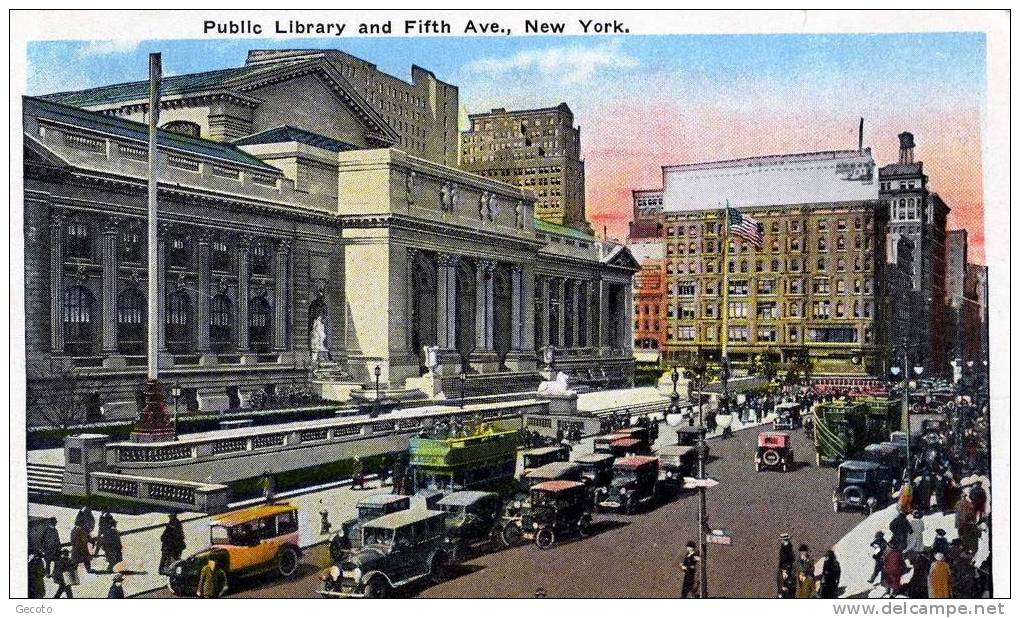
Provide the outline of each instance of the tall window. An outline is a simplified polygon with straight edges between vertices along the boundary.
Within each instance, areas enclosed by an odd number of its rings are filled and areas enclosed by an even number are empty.
[[[137,228],[131,227],[124,230],[121,237],[121,260],[130,263],[142,263],[142,234]]]
[[[85,356],[93,353],[95,306],[95,299],[91,292],[81,286],[74,286],[65,290],[63,296],[63,313],[62,317],[65,347],[68,353],[74,356]]]
[[[231,344],[232,303],[225,294],[221,293],[214,296],[210,302],[210,342],[221,349]]]
[[[252,246],[251,261],[252,273],[259,274],[265,274],[269,273],[269,249],[265,244],[257,243]]]
[[[135,355],[144,353],[146,328],[145,323],[145,316],[146,306],[144,298],[140,291],[136,289],[127,289],[118,296],[117,315],[118,325],[117,332],[118,348],[122,353]]]
[[[265,352],[269,351],[270,345],[270,309],[268,301],[262,297],[252,298],[249,304],[249,339],[251,347],[257,352]]]
[[[216,240],[212,242],[211,249],[212,262],[211,266],[213,271],[228,271],[230,267],[230,257],[227,243],[222,240]]]
[[[65,240],[65,252],[68,257],[75,258],[91,258],[91,238],[88,225],[79,221],[72,221],[67,224]]]
[[[185,353],[190,347],[191,302],[187,292],[180,290],[170,294],[166,315],[166,329],[165,333],[167,348],[170,352],[176,354]]]
[[[172,266],[185,268],[189,266],[190,258],[189,243],[184,237],[177,237],[170,240],[169,263]]]

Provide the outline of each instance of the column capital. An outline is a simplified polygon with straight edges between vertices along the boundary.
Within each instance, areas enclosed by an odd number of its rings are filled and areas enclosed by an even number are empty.
[[[121,227],[126,222],[122,217],[112,216],[107,216],[102,221],[102,235],[113,235],[118,233]]]
[[[50,227],[61,227],[67,218],[67,214],[65,212],[58,210],[51,210],[50,215]]]
[[[162,239],[165,237],[177,234],[180,228],[178,224],[170,222],[161,222],[158,223],[158,236]]]
[[[293,243],[292,239],[288,238],[285,238],[276,240],[275,246],[276,252],[284,254],[289,253]]]
[[[494,260],[484,259],[480,259],[476,261],[477,267],[479,272],[483,272],[487,275],[491,276],[495,270],[499,263]]]
[[[255,240],[254,235],[249,233],[242,233],[236,237],[236,242],[239,248],[245,251],[250,249]]]
[[[512,263],[511,268],[514,274],[519,275],[523,273],[524,269],[524,265],[520,263]]]
[[[443,253],[439,253],[437,256],[437,264],[441,267],[453,267],[457,265],[461,259],[459,255],[453,254]]]

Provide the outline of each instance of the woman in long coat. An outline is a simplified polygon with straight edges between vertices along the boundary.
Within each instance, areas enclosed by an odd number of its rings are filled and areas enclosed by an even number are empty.
[[[838,592],[838,588],[841,577],[841,566],[832,550],[828,550],[823,561],[819,597],[831,599],[837,598]]]
[[[907,587],[907,593],[910,598],[921,599],[928,598],[928,576],[931,566],[931,561],[925,552],[918,552],[910,555],[912,575]]]
[[[883,585],[888,591],[889,597],[895,597],[900,593],[902,578],[905,570],[905,566],[901,551],[897,545],[890,545],[889,550],[886,554],[883,565]]]
[[[72,530],[71,535],[71,560],[74,565],[84,564],[86,571],[91,572],[91,558],[90,543],[92,540],[85,528],[81,525],[75,525]]]
[[[936,553],[935,560],[930,569],[928,577],[928,586],[929,598],[938,599],[945,599],[952,598],[952,582],[951,571],[949,565],[945,559],[945,555],[941,553]]]

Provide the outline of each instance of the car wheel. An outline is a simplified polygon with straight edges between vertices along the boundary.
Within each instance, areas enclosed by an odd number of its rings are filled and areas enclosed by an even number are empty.
[[[591,520],[589,516],[583,516],[580,520],[578,524],[578,529],[580,536],[585,537],[589,536],[591,533]]]
[[[769,449],[764,451],[762,455],[762,460],[765,465],[771,466],[775,466],[781,463],[781,457],[777,450]]]
[[[519,526],[511,522],[504,527],[500,536],[505,547],[512,547],[521,543],[523,536],[522,532]]]
[[[430,567],[430,579],[434,585],[441,583],[447,579],[449,572],[449,562],[447,556],[442,553],[437,553],[433,558]]]
[[[298,565],[298,555],[296,550],[292,547],[284,547],[277,556],[277,571],[281,577],[289,577],[296,572]]]
[[[555,534],[551,528],[543,528],[537,532],[535,540],[536,540],[536,545],[541,549],[547,549],[555,543]]]
[[[379,599],[388,597],[390,593],[390,587],[387,581],[381,576],[378,575],[369,580],[364,589],[365,598],[374,598]]]

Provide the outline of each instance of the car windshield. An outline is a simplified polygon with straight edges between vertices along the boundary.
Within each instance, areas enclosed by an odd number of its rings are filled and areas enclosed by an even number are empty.
[[[462,505],[440,505],[440,509],[444,512],[448,513],[450,517],[448,519],[454,518],[458,518],[463,516],[465,512],[465,507]]]
[[[210,528],[210,544],[217,545],[230,544],[231,542],[230,530],[226,527],[217,525]]]
[[[372,505],[370,506],[358,506],[358,518],[362,520],[367,520],[374,519],[386,514],[383,508],[384,507]]]
[[[533,492],[531,496],[531,500],[530,502],[532,507],[556,507],[558,503],[558,498],[557,494],[548,492]]]
[[[845,481],[849,483],[865,483],[867,480],[867,475],[865,471],[859,470],[850,470],[845,473]]]
[[[392,544],[394,533],[393,529],[381,528],[375,528],[369,527],[363,529],[363,541],[365,545],[375,544],[388,546]]]
[[[614,470],[613,485],[620,485],[632,482],[636,480],[636,472],[633,470],[622,470],[618,469]]]

